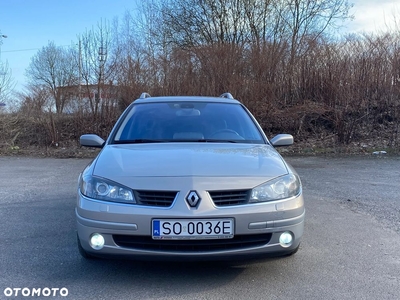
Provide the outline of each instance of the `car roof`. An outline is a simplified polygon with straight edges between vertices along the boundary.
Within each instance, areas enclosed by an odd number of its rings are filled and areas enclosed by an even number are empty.
[[[215,97],[195,96],[162,96],[158,97],[152,97],[140,98],[134,101],[135,104],[148,103],[170,102],[209,102],[220,103],[241,104],[238,100],[221,97]]]

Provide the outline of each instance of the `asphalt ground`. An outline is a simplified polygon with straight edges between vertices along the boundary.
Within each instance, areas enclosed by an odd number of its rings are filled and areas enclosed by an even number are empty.
[[[400,291],[400,157],[371,156],[334,158],[318,157],[291,157],[287,159],[297,170],[302,179],[306,204],[306,217],[305,232],[299,252],[291,257],[233,264],[223,263],[177,263],[141,262],[117,260],[83,260],[77,250],[74,212],[78,174],[90,160],[84,159],[63,159],[12,157],[0,157],[0,299],[196,299],[399,299]],[[44,293],[37,297],[39,288]]]

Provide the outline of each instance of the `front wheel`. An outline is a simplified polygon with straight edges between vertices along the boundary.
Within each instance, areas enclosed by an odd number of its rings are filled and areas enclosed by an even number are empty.
[[[291,256],[297,253],[299,249],[300,245],[300,243],[297,247],[286,255],[284,256]]]
[[[78,235],[77,236],[78,250],[81,256],[85,259],[91,259],[96,258],[84,250],[82,246]]]

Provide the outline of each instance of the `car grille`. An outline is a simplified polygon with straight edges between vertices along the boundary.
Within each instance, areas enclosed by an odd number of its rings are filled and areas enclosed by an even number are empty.
[[[163,207],[167,207],[171,206],[177,194],[177,192],[173,191],[141,191],[137,190],[133,193],[135,194],[135,198],[137,202],[139,205],[154,206]]]
[[[248,203],[249,195],[250,191],[248,190],[230,190],[228,191],[209,191],[209,193],[213,201],[216,206],[228,206],[239,205]]]
[[[207,240],[203,239],[195,240],[154,240],[149,236],[113,235],[114,242],[121,247],[141,250],[174,252],[178,251],[193,252],[236,250],[262,246],[268,244],[272,236],[271,232],[266,234],[244,235],[237,235],[230,239],[221,239]]]

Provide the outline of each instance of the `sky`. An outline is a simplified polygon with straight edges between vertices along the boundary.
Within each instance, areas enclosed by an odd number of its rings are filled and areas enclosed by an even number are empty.
[[[388,27],[394,28],[395,18],[397,18],[397,21],[400,25],[400,0],[349,0],[349,3],[353,3],[354,5],[350,12],[350,13],[354,15],[354,20],[346,24],[348,32],[370,32],[385,31]]]
[[[47,45],[51,40],[58,46],[69,46],[78,42],[78,35],[94,27],[102,20],[112,21],[116,17],[121,18],[127,10],[132,11],[135,7],[135,0],[16,0],[0,0],[0,35],[6,35],[7,37],[2,39],[0,58],[3,63],[7,61],[9,66],[12,71],[12,75],[17,83],[16,89],[22,89],[26,84],[25,71],[29,65],[32,57],[36,54],[38,50]]]
[[[58,46],[69,46],[78,41],[78,35],[95,26],[102,20],[111,21],[115,18],[121,18],[127,10],[135,10],[135,2],[141,0],[0,0],[0,35],[7,35],[7,38],[1,38],[0,59],[3,63],[7,61],[17,85],[15,89],[21,91],[26,84],[25,71],[29,65],[32,57],[36,54],[38,50],[47,45],[51,41]],[[374,32],[387,29],[386,25],[393,26],[393,16],[397,15],[400,23],[400,0],[348,0],[355,5],[350,12],[355,17],[353,21],[346,23],[342,30],[347,33],[358,32]]]

